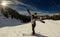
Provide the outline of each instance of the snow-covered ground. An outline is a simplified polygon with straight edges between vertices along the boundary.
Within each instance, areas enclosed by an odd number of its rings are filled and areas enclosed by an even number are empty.
[[[30,34],[32,33],[31,26],[31,21],[30,23],[26,23],[26,24],[21,23],[21,21],[15,19],[7,18],[9,19],[5,18],[0,12],[0,37],[60,37],[60,20],[56,21],[50,20],[44,20],[46,23],[45,24],[38,21],[36,21],[37,24],[35,29],[37,34],[39,35],[36,36],[23,36],[23,33]]]
[[[32,32],[31,27],[31,23],[27,23],[22,25],[14,26],[8,26],[0,28],[0,37],[60,37],[60,20],[56,21],[50,20],[44,20],[46,23],[45,24],[38,21],[36,21],[37,24],[35,29],[37,34],[40,34],[36,36],[23,36],[23,32],[24,33],[30,34]]]

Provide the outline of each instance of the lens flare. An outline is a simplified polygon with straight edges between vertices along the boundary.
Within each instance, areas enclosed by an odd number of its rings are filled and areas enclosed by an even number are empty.
[[[7,2],[6,1],[2,1],[1,4],[3,6],[7,6]]]

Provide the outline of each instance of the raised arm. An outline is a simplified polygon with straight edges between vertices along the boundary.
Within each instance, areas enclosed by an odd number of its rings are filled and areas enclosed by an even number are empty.
[[[30,16],[31,14],[31,13],[28,8],[27,11],[29,14]]]
[[[44,23],[46,22],[41,19],[43,18],[38,18],[37,20],[43,23]]]
[[[40,22],[44,23],[46,22],[42,20],[42,17],[40,17]]]

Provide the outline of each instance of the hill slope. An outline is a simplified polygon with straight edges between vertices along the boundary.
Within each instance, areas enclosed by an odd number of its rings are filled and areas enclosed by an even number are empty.
[[[47,20],[43,20],[47,23],[44,24],[38,21],[37,22],[36,20],[37,24],[35,29],[37,34],[41,34],[37,36],[24,36],[21,34],[25,33],[30,34],[32,32],[31,27],[31,23],[29,23],[17,26],[13,26],[7,27],[9,26],[1,28],[0,29],[0,37],[44,37],[42,36],[47,37],[60,37],[60,19],[59,21]]]

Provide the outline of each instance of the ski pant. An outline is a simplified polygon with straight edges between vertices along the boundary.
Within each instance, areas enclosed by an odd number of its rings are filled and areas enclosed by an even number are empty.
[[[32,25],[32,34],[35,34],[35,30],[36,22],[33,24]]]

